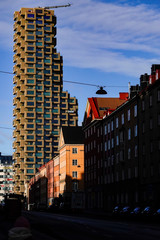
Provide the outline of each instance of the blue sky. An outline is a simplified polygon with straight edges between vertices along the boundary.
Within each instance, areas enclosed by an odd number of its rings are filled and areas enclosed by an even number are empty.
[[[0,70],[12,72],[13,66],[12,60],[13,58],[13,13],[23,7],[29,7],[61,5],[70,3],[74,4],[71,7],[54,9],[57,17],[57,50],[63,56],[64,70],[64,81],[75,81],[105,86],[108,93],[107,97],[118,97],[120,91],[128,91],[128,81],[133,85],[139,83],[139,75],[146,73],[150,73],[150,69],[152,64],[160,63],[160,0],[78,0],[43,0],[37,1],[25,0],[21,1],[17,0],[2,0],[0,6]],[[2,128],[12,128],[13,95],[12,93],[13,83],[12,75],[9,75],[0,73],[0,151],[4,154],[12,154],[12,130]],[[64,82],[64,90],[68,90],[72,96],[77,97],[79,105],[79,125],[83,120],[85,108],[88,97],[95,97],[96,87],[92,87]]]

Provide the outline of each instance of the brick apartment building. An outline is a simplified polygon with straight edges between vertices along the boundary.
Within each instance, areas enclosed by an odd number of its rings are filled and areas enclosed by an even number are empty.
[[[62,127],[60,133],[59,144],[58,148],[60,153],[47,163],[40,167],[38,172],[35,177],[31,178],[29,185],[30,189],[29,200],[30,203],[44,203],[51,206],[55,198],[61,197],[70,208],[72,200],[72,194],[75,198],[75,193],[84,191],[84,139],[83,134],[82,127]]]
[[[120,98],[89,98],[87,102],[85,114],[83,124],[83,128],[85,135],[85,174],[85,183],[86,205],[87,208],[104,208],[104,163],[103,150],[104,146],[103,141],[103,134],[104,132],[102,123],[103,121],[104,114],[109,115],[120,105],[127,101],[128,94],[120,94]]]
[[[160,161],[159,157],[160,151],[160,65],[152,65],[151,71],[151,75],[145,74],[140,76],[140,85],[131,86],[130,98],[118,105],[109,112],[110,106],[105,103],[106,111],[99,115],[100,104],[94,104],[88,99],[84,120],[83,127],[85,134],[85,182],[86,204],[86,208],[100,208],[109,211],[111,211],[115,205],[128,205],[132,207],[150,205],[155,207],[159,207],[160,185]],[[94,113],[97,113],[96,118]]]

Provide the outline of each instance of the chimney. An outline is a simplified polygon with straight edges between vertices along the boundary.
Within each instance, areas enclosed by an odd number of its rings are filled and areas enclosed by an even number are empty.
[[[120,92],[119,95],[119,99],[122,100],[128,100],[129,94],[126,92]]]

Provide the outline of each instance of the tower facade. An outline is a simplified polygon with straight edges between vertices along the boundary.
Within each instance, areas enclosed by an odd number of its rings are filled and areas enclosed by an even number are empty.
[[[14,130],[13,134],[14,140],[13,144],[14,152],[13,156],[15,163],[15,193],[21,194],[25,193],[25,185],[36,172],[39,167],[54,157],[58,152],[58,147],[59,131],[61,126],[76,126],[78,121],[78,105],[76,97],[71,97],[68,92],[63,91],[63,62],[62,58],[56,49],[56,17],[53,10],[50,10],[42,8],[22,8],[21,10],[14,13],[14,72],[15,76],[13,81],[14,85],[13,92],[14,96],[13,103],[14,107],[13,114],[14,119],[13,122]]]

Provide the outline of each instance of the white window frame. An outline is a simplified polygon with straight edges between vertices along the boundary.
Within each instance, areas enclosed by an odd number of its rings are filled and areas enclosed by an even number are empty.
[[[72,166],[77,166],[78,164],[78,160],[76,159],[72,159]]]
[[[153,98],[151,94],[149,97],[149,106],[151,107],[153,103]]]
[[[157,94],[157,100],[159,103],[160,99],[160,89],[158,89]]]
[[[131,148],[128,148],[128,159],[131,159]]]
[[[110,133],[110,123],[108,123],[108,133]]]
[[[121,116],[121,122],[123,126],[124,123],[124,112]]]
[[[135,105],[134,108],[134,117],[137,117],[137,105]]]
[[[138,147],[139,146],[135,145],[135,157],[138,157]]]
[[[119,136],[117,134],[116,139],[116,144],[118,147],[119,143]]]
[[[138,131],[138,126],[136,124],[134,127],[134,136],[137,137]]]
[[[128,140],[131,140],[131,128],[129,128],[128,131]]]
[[[72,148],[72,154],[77,154],[78,152],[78,148],[74,148],[76,147]]]
[[[73,178],[77,178],[78,176],[78,175],[77,171],[72,171],[72,176]]]
[[[111,131],[115,130],[114,129],[114,123],[112,119],[111,124]]]
[[[130,121],[130,113],[131,113],[129,108],[127,113],[128,121]]]
[[[119,124],[119,120],[117,116],[116,121],[116,128],[118,128]]]

